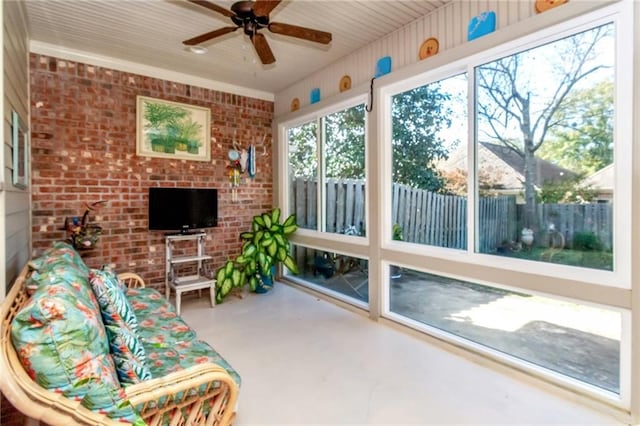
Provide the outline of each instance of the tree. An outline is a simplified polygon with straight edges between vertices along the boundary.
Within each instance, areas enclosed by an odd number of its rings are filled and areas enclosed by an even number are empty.
[[[565,203],[577,203],[581,204],[590,202],[597,197],[597,191],[592,188],[581,185],[580,179],[571,179],[558,182],[548,182],[543,184],[540,189],[537,200],[542,203],[552,204]]]
[[[493,170],[479,169],[477,176],[479,197],[496,197],[500,195],[500,190],[505,188],[500,182],[503,172]],[[447,194],[467,197],[468,193],[467,184],[467,171],[459,168],[448,171],[441,172],[444,182],[443,192]]]
[[[316,145],[317,125],[316,121],[312,121],[300,126],[288,129],[289,155],[289,178],[303,178],[312,179],[317,178],[317,149]]]
[[[562,113],[572,92],[592,82],[594,78],[604,75],[612,79],[609,56],[605,54],[612,31],[612,24],[607,24],[528,51],[505,57],[477,68],[476,79],[478,89],[476,106],[479,123],[479,135],[500,142],[523,158],[524,164],[525,227],[536,228],[536,192],[537,170],[535,156],[551,131],[567,124]]]
[[[325,147],[325,174],[327,178],[346,179],[365,179],[365,112],[364,105],[360,104],[356,106],[327,116],[323,118],[326,136]]]
[[[613,92],[614,86],[612,81],[602,81],[592,87],[577,91],[568,96],[563,108],[557,112],[558,126],[552,129],[553,139],[545,142],[539,152],[540,157],[554,162],[562,167],[579,172],[583,176],[589,175],[599,170],[613,162],[613,123],[614,119],[613,102]]]
[[[446,158],[448,150],[444,142],[437,135],[440,130],[451,124],[449,110],[444,104],[451,96],[441,91],[439,83],[433,83],[394,96],[392,114],[393,135],[392,139],[393,151],[393,181],[433,191],[442,191],[445,183],[434,165],[435,161]],[[365,116],[364,105],[358,105],[323,117],[320,122],[324,128],[323,159],[326,178],[365,179]],[[314,121],[288,130],[290,177],[317,178],[318,159],[316,155],[319,142],[317,121]]]
[[[393,182],[407,185],[436,192],[442,191],[445,184],[444,180],[434,165],[436,161],[446,159],[448,150],[444,141],[437,136],[440,130],[451,125],[450,110],[446,106],[446,101],[450,100],[450,95],[441,91],[439,83],[432,83],[395,95],[392,102],[392,138],[393,160]]]

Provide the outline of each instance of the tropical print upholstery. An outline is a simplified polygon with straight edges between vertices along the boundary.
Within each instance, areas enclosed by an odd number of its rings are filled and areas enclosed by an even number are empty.
[[[148,366],[153,377],[160,377],[172,372],[182,370],[199,363],[213,362],[226,369],[240,386],[241,380],[237,372],[206,342],[198,340],[194,331],[177,315],[174,307],[158,291],[148,288],[127,289],[127,296],[138,318],[144,318],[140,323],[139,335],[147,353]]]
[[[136,316],[141,319],[140,323],[140,327],[137,334],[142,340],[146,347],[147,344],[160,344],[191,340],[196,339],[196,334],[177,314],[174,307],[156,290],[149,288],[135,288],[128,289],[126,295],[132,306]]]
[[[147,358],[146,351],[136,335],[127,327],[119,327],[112,325],[106,325],[106,331],[110,347],[110,351],[114,361],[121,386],[125,386],[138,383],[142,381],[151,379],[152,375],[147,367]]]
[[[27,281],[27,287],[34,291],[43,286],[47,287],[55,285],[68,285],[72,287],[76,293],[78,298],[80,299],[96,312],[100,312],[97,300],[89,284],[87,275],[83,273],[81,269],[74,265],[63,260],[56,261],[47,263],[45,267],[37,271],[32,271]]]
[[[91,391],[86,394],[81,403],[81,404],[90,410],[105,413],[109,417],[124,423],[130,423],[136,426],[143,426],[147,424],[144,421],[137,413],[135,409],[126,398],[126,394],[122,388],[112,388],[100,382],[92,381],[90,384]]]
[[[116,275],[112,271],[92,269],[89,274],[90,283],[99,305],[105,325],[114,325],[118,327],[129,327],[134,333],[138,331],[138,322],[135,313],[121,288]]]
[[[76,400],[89,409],[103,413],[118,421],[142,426],[144,422],[127,400],[122,387],[185,369],[199,363],[213,362],[225,368],[239,385],[240,377],[219,354],[205,342],[197,340],[195,332],[178,316],[173,306],[156,290],[146,288],[124,289],[112,269],[90,270],[71,246],[65,243],[55,243],[43,256],[30,262],[31,274],[27,284],[32,294],[29,301],[13,320],[11,333],[14,346],[26,371],[42,387]],[[188,410],[182,409],[184,419],[188,417]],[[181,401],[183,394],[173,396]]]
[[[32,379],[45,389],[61,393],[66,397],[80,401],[83,405],[88,401],[104,401],[108,395],[118,395],[117,391],[120,387],[108,346],[105,329],[101,321],[99,314],[78,297],[75,288],[64,281],[60,281],[56,285],[39,287],[24,308],[17,314],[12,323],[11,335],[14,346],[23,366]],[[120,401],[112,406],[102,408],[111,418],[131,423],[137,421],[139,415],[130,407]],[[101,383],[100,387],[93,384]]]
[[[31,260],[29,264],[32,269],[39,271],[49,263],[61,261],[74,264],[76,266],[81,269],[85,276],[89,273],[89,269],[86,265],[77,251],[68,243],[58,241],[60,242],[54,242],[51,247],[44,252],[39,258]]]
[[[154,344],[149,345],[145,343],[151,374],[155,377],[161,377],[170,373],[183,370],[195,365],[209,362],[217,364],[227,370],[237,384],[240,385],[241,379],[237,372],[206,342],[199,340],[191,340],[189,341],[179,341],[171,343],[166,343],[162,345]]]
[[[162,377],[167,374],[185,369],[200,363],[213,362],[226,369],[239,386],[241,382],[240,376],[222,357],[205,342],[197,340],[196,334],[177,314],[174,307],[156,290],[148,288],[133,288],[127,290],[127,296],[140,322],[139,335],[147,353],[147,363],[153,377]],[[175,395],[174,399],[180,400],[185,396],[180,392]],[[186,410],[182,410],[183,420],[188,418],[189,414]],[[164,425],[169,423],[168,415],[160,422]],[[158,403],[163,404],[167,401],[161,399]],[[205,412],[209,411],[205,404]]]

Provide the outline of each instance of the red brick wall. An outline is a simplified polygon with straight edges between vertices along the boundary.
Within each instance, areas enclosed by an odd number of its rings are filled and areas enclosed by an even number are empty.
[[[214,256],[215,268],[240,250],[239,233],[249,229],[252,216],[272,207],[271,125],[273,114],[273,102],[260,100],[45,56],[32,54],[30,58],[32,159],[32,227],[34,255],[38,254],[53,241],[65,239],[65,233],[60,230],[66,216],[77,216],[83,213],[83,202],[108,201],[91,219],[103,226],[103,233],[97,248],[84,254],[86,263],[93,268],[106,263],[113,264],[117,271],[131,270],[141,275],[150,286],[159,287],[164,285],[164,240],[162,232],[148,232],[148,188],[152,186],[203,187],[218,188],[219,227],[208,229],[207,251]],[[136,98],[137,94],[211,108],[211,162],[202,162],[141,157],[136,155]],[[235,133],[239,143],[246,148],[251,142],[258,144],[257,175],[254,181],[245,175],[238,191],[238,202],[232,202],[226,167],[229,163],[227,156]],[[262,156],[261,140],[264,135],[267,155]]]

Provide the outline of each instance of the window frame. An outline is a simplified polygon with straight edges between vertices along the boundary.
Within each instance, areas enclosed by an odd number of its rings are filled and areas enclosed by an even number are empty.
[[[623,89],[625,81],[633,81],[633,14],[629,3],[619,2],[554,25],[543,28],[480,52],[476,51],[468,55],[410,75],[401,75],[378,88],[380,114],[377,132],[382,140],[380,151],[383,167],[380,187],[384,202],[379,227],[382,232],[381,245],[381,316],[474,352],[482,354],[518,369],[524,369],[555,384],[587,394],[622,408],[629,409],[631,405],[632,338],[631,263],[632,233],[620,231],[632,229],[632,139],[633,94]],[[476,179],[476,149],[477,127],[475,121],[475,67],[529,49],[593,28],[606,23],[613,23],[615,27],[614,154],[615,171],[613,228],[614,270],[610,271],[547,263],[541,269],[539,262],[506,258],[476,252],[478,215],[476,205],[477,192]],[[389,269],[392,264],[434,274],[517,291],[524,290],[528,293],[616,310],[621,313],[620,368],[620,393],[616,394],[539,367],[527,365],[518,359],[403,317],[389,311]],[[467,211],[467,250],[460,250],[396,241],[391,239],[391,114],[392,97],[407,90],[454,76],[462,72],[468,72],[468,171],[468,186]]]
[[[467,250],[462,250],[391,241],[391,223],[383,223],[382,247],[394,250],[417,252],[426,256],[449,259],[454,258],[461,262],[478,265],[482,265],[569,280],[586,282],[597,285],[625,289],[631,289],[631,241],[629,232],[618,232],[622,229],[631,229],[631,209],[630,196],[631,156],[624,154],[630,152],[632,138],[630,120],[626,124],[624,118],[632,115],[632,95],[622,90],[623,82],[632,80],[629,44],[629,23],[619,3],[544,29],[534,33],[427,71],[386,85],[380,88],[382,107],[381,125],[382,129],[384,169],[383,182],[384,217],[391,218],[391,192],[390,187],[391,165],[391,100],[393,96],[416,87],[436,82],[466,72],[468,80],[468,170],[475,173],[468,173],[467,187],[474,189],[467,194]],[[477,186],[475,176],[477,172],[475,147],[477,134],[475,119],[475,68],[500,58],[540,46],[606,23],[615,24],[615,60],[614,155],[615,173],[613,203],[614,207],[612,232],[613,236],[614,268],[610,271],[559,264],[545,263],[542,271],[539,262],[508,258],[475,252],[479,237],[476,228],[478,221],[476,205],[477,197]]]
[[[316,137],[317,143],[316,150],[318,161],[318,181],[324,180],[325,166],[323,147],[324,147],[324,133],[323,118],[329,115],[337,113],[359,105],[367,106],[367,98],[362,94],[296,118],[294,120],[284,121],[278,124],[278,133],[283,143],[279,163],[286,165],[281,172],[286,184],[280,186],[281,192],[280,197],[281,205],[286,206],[286,215],[292,214],[289,210],[290,188],[288,184],[289,174],[289,149],[288,130],[314,121],[318,124]],[[317,196],[318,216],[317,229],[298,228],[295,236],[320,238],[324,240],[349,242],[361,245],[368,245],[368,235],[360,236],[352,236],[331,232],[321,231],[325,228],[326,216],[326,199],[323,186],[319,184]],[[369,182],[368,157],[369,153],[368,122],[368,117],[366,113],[364,119],[365,159],[364,163],[365,171],[365,182]],[[365,198],[364,215],[368,223],[369,213],[369,188],[365,184]]]
[[[550,378],[541,372],[510,361],[503,356],[483,353],[481,358],[474,353],[483,352],[464,343],[452,342],[456,346],[464,348],[472,359],[493,364],[500,370],[502,364],[533,373],[522,377],[542,377],[543,383],[554,383],[574,396],[579,395],[590,404],[599,403],[608,411],[613,407],[623,407],[623,414],[638,415],[640,382],[631,376],[632,369],[640,366],[637,355],[632,349],[631,337],[638,337],[637,330],[632,330],[631,321],[640,318],[637,307],[638,297],[630,292],[637,289],[638,267],[631,267],[632,248],[636,253],[640,245],[630,239],[639,233],[629,227],[620,234],[621,222],[631,224],[632,203],[635,211],[640,192],[631,185],[633,148],[633,119],[638,116],[632,91],[623,89],[621,82],[633,81],[633,73],[634,21],[640,11],[631,1],[618,0],[617,2],[591,4],[571,3],[550,13],[538,15],[469,43],[457,42],[428,59],[407,65],[374,80],[370,100],[368,94],[369,84],[356,87],[353,92],[360,91],[356,98],[347,98],[351,93],[339,94],[297,112],[284,114],[275,119],[274,130],[278,137],[277,176],[276,197],[280,205],[288,205],[288,186],[283,179],[283,170],[287,170],[286,135],[283,130],[285,124],[303,122],[326,111],[331,112],[353,105],[350,100],[359,98],[374,111],[367,115],[366,148],[366,213],[368,231],[366,238],[353,239],[340,235],[300,230],[291,239],[298,245],[366,258],[370,263],[370,317],[375,320],[403,322],[389,316],[388,308],[389,264],[398,265],[444,276],[518,290],[540,295],[619,310],[623,313],[620,348],[620,395],[605,395],[566,377]],[[462,72],[467,72],[470,88],[474,83],[475,73],[472,67],[464,67],[470,61],[490,62],[489,54],[508,56],[510,48],[543,44],[542,38],[562,39],[562,33],[572,34],[607,21],[616,22],[616,69],[614,149],[616,205],[614,250],[623,270],[616,263],[614,272],[560,265],[560,269],[573,268],[573,272],[556,276],[551,265],[513,259],[507,264],[496,256],[395,241],[391,240],[390,187],[391,166],[389,141],[390,127],[390,98],[395,87],[396,93]],[[470,148],[475,145],[475,123],[468,127]],[[468,115],[475,118],[475,102],[469,96]],[[475,225],[468,228],[468,241],[475,241]],[[471,149],[473,155],[469,156],[470,170],[475,170],[475,150]],[[469,193],[468,206],[475,206],[475,190]],[[469,173],[469,189],[474,181],[474,174]],[[379,201],[370,202],[374,192]],[[463,71],[450,71],[458,65]],[[469,214],[467,220],[478,221]],[[406,322],[408,328],[419,328]],[[429,330],[418,330],[430,335]]]

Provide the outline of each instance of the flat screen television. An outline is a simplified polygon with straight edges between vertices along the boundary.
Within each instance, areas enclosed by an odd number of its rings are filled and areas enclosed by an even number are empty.
[[[194,230],[217,226],[218,216],[218,206],[217,189],[209,188],[169,188],[149,187],[149,194],[148,214],[149,222],[149,230],[165,231],[187,233]]]

